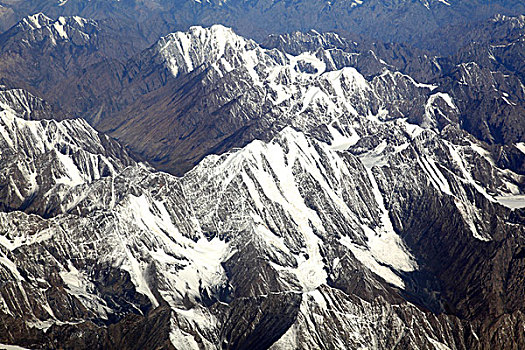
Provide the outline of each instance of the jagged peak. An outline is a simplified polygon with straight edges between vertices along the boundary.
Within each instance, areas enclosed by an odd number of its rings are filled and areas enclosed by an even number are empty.
[[[334,32],[319,32],[314,29],[305,32],[297,31],[291,33],[281,34],[275,34],[269,35],[265,41],[261,46],[268,49],[276,49],[293,55],[297,55],[305,51],[316,51],[320,49],[346,49],[351,48],[352,50],[356,49],[357,44],[342,37],[338,34]]]
[[[176,76],[181,72],[191,72],[197,67],[205,63],[213,64],[225,57],[229,49],[233,49],[235,56],[260,47],[254,42],[238,35],[230,28],[220,25],[214,25],[207,28],[199,26],[191,26],[187,32],[175,32],[163,37],[154,45],[153,50],[154,54],[158,54],[165,62],[168,69]],[[226,71],[232,70],[241,61],[245,59],[232,59],[221,63]]]
[[[302,159],[303,163],[320,157],[314,144],[329,152],[329,146],[319,141],[309,138],[301,131],[297,130],[291,126],[287,126],[281,130],[268,142],[260,140],[254,140],[244,147],[239,149],[235,149],[222,155],[210,155],[203,159],[200,164],[190,171],[188,175],[205,172],[213,172],[217,178],[223,177],[227,181],[231,181],[233,173],[237,175],[249,168],[265,168],[264,162],[268,160],[272,161],[275,157],[283,159],[287,158],[286,164],[293,165],[295,160]]]
[[[28,16],[19,21],[16,27],[20,28],[23,30],[32,30],[39,29],[48,25],[54,21],[51,18],[40,12],[36,14]]]
[[[8,185],[2,189],[0,208],[18,209],[24,207],[29,211],[42,214],[46,211],[44,203],[55,200],[56,195],[63,199],[73,188],[116,173],[125,167],[126,164],[135,164],[120,145],[95,130],[83,119],[56,120],[52,119],[29,120],[26,114],[31,113],[31,104],[24,101],[24,96],[17,101],[25,104],[13,109],[12,101],[5,101],[0,94],[0,137],[1,153],[4,157],[0,177],[9,178]]]
[[[516,27],[521,28],[525,27],[525,15],[513,16],[509,16],[501,14],[496,14],[491,20],[492,22],[497,23],[510,23]]]
[[[53,109],[54,108],[44,100],[36,96],[25,90],[7,85],[0,85],[0,107],[4,109],[8,108],[16,112],[18,116],[27,120],[33,120],[50,119],[61,120],[66,117],[60,112]]]
[[[223,49],[228,44],[241,47],[250,43],[252,47],[256,44],[235,33],[231,28],[218,24],[209,27],[195,26],[190,27],[187,31],[180,31],[168,34],[160,39],[156,46],[161,49],[165,49],[167,45],[180,43],[185,40],[194,40],[194,44],[199,44],[205,46],[214,46],[219,49]]]
[[[55,20],[47,16],[43,13],[39,13],[25,17],[12,28],[17,33],[26,33],[36,31],[42,31],[46,32],[56,40],[64,39],[65,40],[70,39],[70,31],[77,31],[82,32],[85,36],[89,34],[85,32],[85,26],[89,23],[96,27],[97,25],[96,21],[76,16],[60,16]]]
[[[314,29],[311,29],[307,31],[295,31],[290,33],[282,34],[273,34],[269,35],[269,39],[276,39],[281,41],[286,42],[293,40],[297,40],[301,41],[308,40],[314,40],[321,41],[334,40],[339,42],[342,44],[344,41],[338,33],[332,32],[320,32]]]

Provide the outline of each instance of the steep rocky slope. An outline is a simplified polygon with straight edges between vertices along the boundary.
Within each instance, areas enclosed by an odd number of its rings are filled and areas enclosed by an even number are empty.
[[[322,348],[427,349],[524,349],[525,203],[525,140],[523,132],[523,18],[498,17],[470,30],[480,35],[480,42],[461,47],[453,56],[441,57],[405,45],[357,42],[336,34],[311,32],[271,36],[262,46],[221,25],[171,33],[141,52],[96,21],[73,17],[50,18],[36,14],[0,36],[2,80],[0,94],[0,342],[32,348],[123,349],[301,349]],[[416,2],[428,11],[457,3]],[[79,6],[82,2],[70,0],[60,7]],[[110,6],[136,6],[131,0]],[[351,7],[357,9],[371,5],[371,1]],[[136,159],[147,159],[156,169]]]
[[[384,96],[386,109],[417,118],[421,117],[422,101],[432,92],[424,86],[434,86],[454,99],[459,112],[452,122],[491,145],[490,152],[499,166],[523,172],[519,151],[512,146],[522,141],[523,133],[523,69],[520,58],[524,55],[523,38],[525,31],[522,18],[500,16],[467,30],[480,41],[461,48],[453,56],[441,57],[404,45],[352,40],[333,33],[320,34],[315,31],[272,36],[261,46],[219,25],[208,29],[194,27],[186,33],[180,32],[166,36],[151,47],[128,60],[137,49],[123,43],[119,33],[106,29],[100,23],[76,17],[63,18],[53,22],[42,14],[25,19],[1,37],[3,62],[2,75],[76,116],[82,116],[94,126],[112,134],[161,169],[182,175],[207,154],[224,152],[233,147],[242,146],[254,139],[269,139],[274,131],[294,123],[288,115],[296,113],[291,104],[299,104],[306,91],[296,90],[299,84],[330,85],[328,72],[348,67],[355,68],[377,90],[375,84],[388,84],[379,78],[387,70],[398,75],[390,81],[401,80],[400,72],[424,84],[412,83],[407,77],[396,90],[412,90],[393,93],[398,97]],[[358,103],[373,112],[382,105],[372,98]],[[63,28],[72,33],[72,37],[60,35],[55,28]],[[81,28],[77,21],[89,23],[92,29]],[[79,44],[72,38],[76,35],[86,39]],[[287,92],[279,86],[296,86]],[[283,98],[294,91],[298,91],[291,99]],[[378,96],[389,94],[388,88],[383,90]],[[38,20],[45,22],[33,28]],[[21,66],[35,68],[20,70]]]
[[[55,89],[58,83],[65,78],[78,75],[84,69],[94,64],[113,59],[125,60],[142,50],[146,45],[139,33],[129,30],[125,30],[117,23],[100,22],[75,16],[63,17],[53,20],[42,13],[38,13],[25,18],[0,36],[0,76],[40,94]]]
[[[479,0],[355,0],[329,1],[303,0],[298,1],[282,0],[277,1],[261,0],[246,1],[234,0],[213,0],[209,1],[185,0],[69,0],[65,1],[49,0],[19,1],[5,0],[0,2],[1,9],[0,28],[5,30],[25,16],[40,12],[44,12],[53,17],[77,15],[100,20],[119,21],[131,29],[139,27],[151,44],[160,36],[178,30],[186,30],[193,25],[209,26],[219,23],[233,28],[242,35],[260,40],[270,33],[284,33],[298,30],[339,31],[364,34],[372,38],[385,41],[423,43],[430,34],[440,34],[440,29],[445,26],[480,21],[497,14],[518,15],[525,13],[524,2],[517,0],[497,0],[488,2]],[[440,39],[448,38],[445,33]]]
[[[498,165],[488,145],[461,129],[458,102],[436,86],[419,83],[403,73],[386,70],[368,80],[348,64],[356,55],[335,49],[293,54],[262,48],[221,26],[170,35],[140,56],[139,72],[147,72],[153,60],[159,67],[146,76],[163,76],[177,84],[198,85],[205,94],[188,94],[198,100],[173,104],[192,107],[179,115],[183,125],[194,125],[187,148],[205,142],[224,145],[222,154],[207,156],[181,178],[155,171],[132,160],[123,148],[79,119],[54,120],[45,103],[20,90],[3,88],[0,131],[3,211],[0,216],[1,323],[5,330],[0,341],[29,347],[108,348],[292,348],[371,347],[381,349],[479,349],[523,347],[524,215],[518,197],[524,190],[524,176]],[[230,145],[199,122],[213,117],[218,126],[246,136],[230,138]],[[149,112],[133,123],[156,126]],[[133,124],[117,124],[123,135],[134,135]],[[186,130],[165,124],[154,133]],[[200,151],[201,157],[213,150],[207,143]],[[191,112],[201,104],[204,114]],[[524,147],[519,142],[513,148],[522,153]]]

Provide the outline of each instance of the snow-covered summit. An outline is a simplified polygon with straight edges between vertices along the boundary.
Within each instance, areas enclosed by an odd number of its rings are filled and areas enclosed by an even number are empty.
[[[38,14],[31,15],[26,17],[21,20],[20,21],[16,26],[22,30],[30,30],[39,29],[43,27],[48,25],[54,21],[43,13],[36,13]]]
[[[106,136],[95,131],[82,119],[71,119],[58,121],[53,119],[53,112],[45,102],[20,89],[0,91],[0,162],[2,166],[0,172],[0,181],[6,185],[1,188],[2,198],[0,206],[3,210],[25,210],[43,215],[50,215],[57,212],[53,207],[76,186],[87,184],[97,179],[114,174],[125,166],[134,162],[120,146]]]
[[[228,71],[242,64],[242,58],[237,55],[245,55],[254,50],[258,46],[252,41],[244,38],[234,33],[232,29],[219,25],[215,25],[208,28],[197,26],[192,27],[186,32],[178,32],[170,34],[160,39],[154,46],[154,51],[160,55],[164,60],[168,68],[175,76],[182,72],[187,73],[192,71],[196,68],[205,63],[214,64],[223,68]]]
[[[91,35],[96,31],[97,25],[96,21],[76,16],[69,16],[67,17],[61,16],[54,20],[42,13],[38,13],[24,18],[18,22],[15,26],[8,31],[8,36],[14,37],[18,40],[30,42],[33,41],[51,40],[55,44],[60,41],[81,41],[85,42],[89,41]]]

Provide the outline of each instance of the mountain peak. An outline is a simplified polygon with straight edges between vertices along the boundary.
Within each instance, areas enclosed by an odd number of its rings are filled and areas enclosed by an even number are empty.
[[[31,30],[39,29],[43,27],[48,25],[54,21],[43,13],[38,13],[36,14],[27,16],[20,21],[19,22],[16,26],[17,27],[24,31]]]
[[[78,16],[60,16],[55,20],[54,20],[42,13],[38,13],[26,17],[19,21],[11,30],[11,36],[28,35],[38,40],[41,40],[45,38],[51,38],[56,41],[65,40],[72,40],[73,36],[88,38],[92,31],[92,28],[87,28],[87,24],[91,24],[91,27],[97,27],[97,23],[93,20],[89,20]]]
[[[525,15],[512,16],[508,16],[501,14],[496,14],[492,19],[493,22],[498,23],[510,23],[515,27],[520,28],[524,28],[525,26]]]
[[[154,54],[158,54],[164,60],[166,65],[175,77],[181,72],[187,73],[192,71],[197,67],[205,63],[213,64],[222,60],[225,66],[227,72],[237,65],[234,61],[228,62],[222,59],[233,52],[240,53],[259,47],[254,42],[237,35],[232,29],[221,25],[214,25],[208,28],[198,26],[193,26],[186,32],[178,32],[172,33],[160,39],[154,47]]]

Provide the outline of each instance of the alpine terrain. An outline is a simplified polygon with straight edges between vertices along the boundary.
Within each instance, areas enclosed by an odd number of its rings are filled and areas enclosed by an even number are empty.
[[[34,349],[525,349],[525,19],[522,1],[425,1],[193,1],[19,1],[0,1],[0,18],[7,27],[0,37],[0,348],[12,346]],[[412,28],[431,18],[418,34]],[[394,18],[393,28],[377,23]]]

